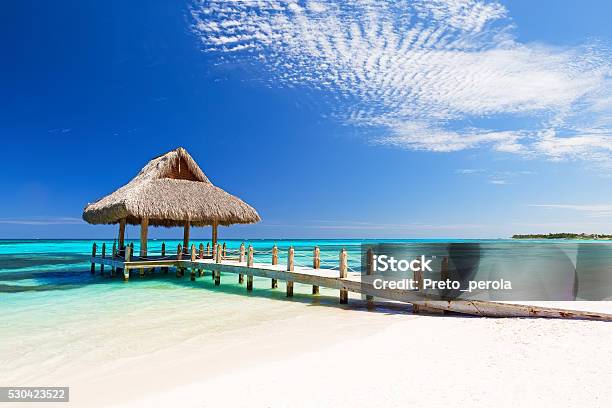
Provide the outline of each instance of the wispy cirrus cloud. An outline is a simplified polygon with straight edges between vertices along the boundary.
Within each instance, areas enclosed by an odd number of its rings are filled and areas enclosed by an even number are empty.
[[[0,224],[32,225],[63,225],[84,224],[84,222],[81,218],[71,217],[34,217],[4,218],[0,218]]]
[[[520,177],[535,174],[531,171],[526,170],[504,171],[487,171],[484,169],[458,169],[455,173],[465,176],[474,176],[485,177],[489,184],[498,185],[503,185],[512,184],[514,180]]]
[[[585,214],[591,217],[612,217],[612,204],[531,204],[530,207],[538,207],[551,210],[566,210],[580,212]]]
[[[550,158],[554,160],[585,159],[607,164],[612,156],[612,97],[610,52],[600,44],[566,47],[520,43],[513,34],[513,23],[507,9],[499,3],[474,0],[429,0],[415,1],[355,0],[343,2],[265,0],[253,1],[227,1],[206,0],[193,3],[194,30],[201,38],[205,52],[217,54],[220,62],[245,63],[257,69],[261,79],[273,86],[299,86],[327,92],[336,116],[348,123],[381,129],[374,142],[408,149],[447,152],[484,147],[501,152]],[[511,125],[528,121],[530,125]]]

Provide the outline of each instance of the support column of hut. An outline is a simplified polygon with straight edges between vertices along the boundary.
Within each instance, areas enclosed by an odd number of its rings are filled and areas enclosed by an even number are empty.
[[[125,256],[125,237],[126,219],[122,218],[119,223],[118,242],[118,255],[121,256]],[[117,273],[120,273],[119,274],[123,273],[123,268],[117,268]]]
[[[189,245],[190,237],[190,221],[186,220],[184,223],[183,245],[183,250],[187,253],[190,247]]]
[[[213,221],[212,228],[212,245],[213,251],[216,247],[218,238],[218,223],[217,221]]]
[[[119,227],[118,239],[119,253],[122,257],[125,253],[125,237],[126,219],[124,218],[120,220]]]
[[[148,228],[148,218],[141,218],[140,239],[140,258],[145,258],[147,255],[147,250]],[[145,273],[145,269],[140,267],[140,277],[143,277]]]

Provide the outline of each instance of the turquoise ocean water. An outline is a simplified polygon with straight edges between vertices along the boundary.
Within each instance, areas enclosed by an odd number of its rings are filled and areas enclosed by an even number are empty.
[[[126,284],[120,276],[110,277],[110,268],[101,276],[98,264],[94,276],[90,272],[89,260],[93,240],[0,240],[0,377],[12,384],[33,384],[41,373],[71,373],[78,366],[133,357],[135,353],[148,354],[188,339],[210,339],[267,322],[277,322],[329,306],[338,311],[337,291],[321,288],[321,296],[312,297],[310,286],[295,284],[295,297],[287,302],[283,282],[279,282],[279,288],[271,291],[269,279],[254,277],[254,291],[248,293],[235,274],[221,274],[221,286],[215,286],[210,273],[191,282],[188,275],[178,279],[172,271],[165,275],[157,271],[140,278],[135,272]],[[318,245],[321,250],[322,268],[337,267],[339,250],[347,248],[350,269],[359,272],[361,240],[253,240],[245,242],[255,247],[255,262],[270,262],[270,249],[275,243],[279,248],[279,263],[285,263],[288,246],[294,246],[296,265],[311,265],[313,246]],[[579,248],[590,242],[571,242],[491,240],[455,240],[459,242],[480,243],[491,256],[505,258],[511,266],[516,259],[544,259],[551,250],[565,253],[574,264],[581,255]],[[599,242],[591,244],[598,254],[608,254],[600,259],[598,265],[612,265],[612,244]],[[368,240],[367,243],[402,242],[410,246],[450,242],[446,240]],[[150,240],[148,251],[153,255],[160,253],[162,240]],[[174,254],[180,241],[165,240],[168,254]],[[242,241],[226,240],[229,251],[237,249]],[[104,241],[109,255],[113,240],[96,240],[99,249]],[[360,308],[351,302],[351,309]],[[135,241],[135,253],[139,249]]]
[[[52,299],[68,297],[77,297],[123,290],[126,286],[120,277],[113,278],[109,276],[110,267],[106,267],[106,276],[101,276],[97,265],[95,276],[89,273],[92,240],[0,240],[0,313],[19,304],[35,304],[39,301],[44,302],[48,297]],[[373,243],[400,242],[416,246],[430,243],[463,242],[479,243],[506,256],[519,258],[525,247],[546,249],[551,245],[567,248],[570,253],[578,245],[591,243],[587,241],[549,241],[475,240],[373,240],[365,241],[355,240],[257,240],[247,241],[233,240],[219,241],[227,243],[228,250],[236,250],[243,241],[254,246],[256,262],[270,262],[270,248],[276,244],[279,248],[279,263],[286,262],[287,249],[292,245],[295,249],[295,261],[297,265],[312,265],[312,249],[316,244],[321,250],[322,267],[329,268],[338,266],[338,252],[344,247],[348,253],[349,267],[356,272],[360,267],[360,251],[362,242]],[[179,292],[193,289],[199,284],[184,283],[190,279],[177,280],[172,273],[167,275],[155,273],[147,275],[143,280],[133,276],[131,283],[140,287],[151,286],[169,291]],[[176,240],[150,240],[148,246],[148,251],[150,255],[160,254],[162,242],[165,242],[167,254],[174,254],[178,244],[183,242]],[[107,255],[110,255],[113,240],[94,240],[98,245],[98,255],[103,242],[107,244]],[[598,248],[605,247],[612,248],[612,243],[604,243],[600,242],[596,243]],[[127,240],[134,243],[136,255],[139,250],[139,242]],[[193,240],[196,246],[205,241]],[[201,289],[216,290],[205,285]]]

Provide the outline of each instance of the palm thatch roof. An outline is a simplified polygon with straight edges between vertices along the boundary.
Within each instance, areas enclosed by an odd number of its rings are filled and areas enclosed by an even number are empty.
[[[201,226],[217,224],[222,225],[255,223],[261,220],[255,209],[238,198],[213,185],[185,149],[180,147],[150,161],[130,182],[112,193],[85,207],[82,217],[87,222],[93,224],[118,224],[122,218],[129,224],[138,225],[143,218],[148,218],[149,225],[170,227],[184,225],[187,220],[194,226]]]

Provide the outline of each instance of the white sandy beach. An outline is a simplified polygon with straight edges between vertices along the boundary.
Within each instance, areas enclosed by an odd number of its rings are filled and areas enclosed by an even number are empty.
[[[6,379],[12,384],[66,385],[71,387],[71,406],[104,407],[110,406],[133,407],[169,406],[196,407],[242,406],[246,407],[375,406],[513,406],[589,407],[608,406],[612,398],[612,324],[603,322],[538,319],[499,319],[446,316],[413,315],[409,311],[395,308],[367,311],[354,304],[346,309],[333,305],[317,306],[309,302],[290,302],[262,297],[231,297],[232,310],[212,308],[185,309],[181,303],[169,309],[165,320],[151,310],[132,311],[121,320],[118,315],[101,313],[91,325],[57,328],[55,338],[61,342],[64,335],[70,336],[70,359],[53,351],[58,345],[41,341],[51,333],[40,332],[30,337],[39,345],[20,360],[29,362],[21,367],[18,361]],[[596,310],[612,312],[612,302],[600,303]],[[6,347],[24,347],[15,340]],[[200,293],[203,302],[209,293]]]

